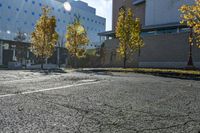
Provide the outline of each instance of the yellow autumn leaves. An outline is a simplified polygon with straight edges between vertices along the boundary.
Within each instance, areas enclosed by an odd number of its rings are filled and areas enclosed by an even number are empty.
[[[195,43],[200,49],[200,0],[196,0],[195,4],[193,5],[184,5],[179,9],[181,13],[181,19],[182,17],[181,24],[185,24],[190,27],[192,32],[193,32],[193,36],[189,38],[189,42],[190,42],[192,46],[195,39]]]
[[[43,12],[43,13],[39,20],[37,21],[34,32],[32,34],[31,39],[32,47],[32,51],[35,55],[43,60],[48,57],[52,56],[53,52],[58,39],[58,34],[55,30],[56,26],[56,18],[54,16],[50,17],[49,18],[48,14],[50,10],[49,8],[44,7],[42,8]]]
[[[71,55],[71,56],[82,57],[85,55],[85,46],[88,44],[89,40],[87,36],[86,30],[84,28],[81,24],[78,18],[76,18],[74,22],[70,25],[68,26],[67,31],[68,31],[66,35],[67,43],[66,41],[66,46]]]
[[[37,22],[34,31],[31,36],[32,50],[33,53],[43,61],[45,61],[43,60],[52,56],[55,50],[55,47],[57,43],[59,36],[55,29],[56,29],[56,19],[54,16],[50,17],[49,16],[50,8],[46,7],[42,7],[43,13],[39,20]],[[83,56],[85,52],[85,48],[84,46],[88,44],[89,40],[87,36],[86,30],[85,30],[78,19],[75,19],[75,20],[72,24],[67,27],[66,42],[66,46],[69,52],[72,56],[76,56],[79,57]]]
[[[140,21],[138,18],[134,18],[134,16],[132,11],[130,8],[128,9],[127,10],[122,8],[119,12],[118,20],[116,28],[116,36],[119,40],[119,49],[116,51],[123,57],[124,61],[124,67],[126,67],[126,62],[129,57],[134,57],[130,55],[137,51],[143,46],[143,41],[140,35],[141,33]]]

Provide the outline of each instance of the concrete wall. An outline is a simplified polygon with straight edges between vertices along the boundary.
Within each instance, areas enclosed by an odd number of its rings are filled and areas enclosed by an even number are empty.
[[[178,9],[184,4],[193,4],[195,0],[146,0],[146,20],[145,22],[146,26],[151,25],[165,24],[170,23],[179,23],[180,19],[180,13]]]
[[[139,59],[139,66],[142,67],[156,67],[175,68],[182,68],[186,66],[187,64],[189,52],[188,35],[189,37],[188,33],[175,33],[171,34],[168,34],[152,35],[142,37],[144,38],[145,45],[143,49],[141,51],[141,55]],[[193,58],[195,63],[196,61],[196,65],[199,66],[200,58],[200,49],[197,49],[194,45],[193,52]]]
[[[145,24],[145,2],[141,4],[133,5],[132,2],[134,1],[130,0],[113,0],[113,18],[112,25],[112,29],[115,30],[116,22],[117,24],[119,10],[122,6],[130,8],[132,8],[134,13],[135,17],[140,18],[142,26],[143,25]]]
[[[115,30],[115,27],[117,22],[119,10],[122,6],[127,7],[133,8],[132,7],[132,0],[113,0],[113,15],[111,16],[113,16],[112,20],[113,18],[112,23],[112,29]]]
[[[118,47],[119,47],[119,43],[118,39],[113,39],[111,40],[107,40],[104,42],[104,46],[102,48],[103,52],[104,52],[102,56],[101,54],[101,63],[103,67],[123,67],[123,59],[119,54],[117,51]],[[137,59],[138,61],[137,54],[138,56],[137,52],[136,55],[132,55],[127,61],[127,67],[136,67],[138,66],[138,62]]]
[[[146,4],[144,1],[143,3],[132,6],[135,16],[135,17],[140,18],[141,24],[143,27],[145,24],[145,12],[146,8],[145,10],[146,6]]]

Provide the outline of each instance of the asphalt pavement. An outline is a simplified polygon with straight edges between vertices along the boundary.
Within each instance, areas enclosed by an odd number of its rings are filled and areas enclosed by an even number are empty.
[[[106,72],[72,71],[64,73],[54,72],[49,73],[37,71],[18,71],[0,70],[0,133],[200,133],[200,81],[179,79],[131,73],[116,73]]]

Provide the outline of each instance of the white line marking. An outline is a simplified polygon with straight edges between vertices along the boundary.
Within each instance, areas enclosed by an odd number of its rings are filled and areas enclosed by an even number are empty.
[[[0,98],[9,97],[17,95],[15,94],[8,94],[4,95],[0,95]]]
[[[76,87],[86,85],[96,84],[100,82],[101,81],[97,81],[95,82],[89,82],[85,83],[75,84],[64,86],[51,88],[38,90],[24,92],[17,94],[12,94],[0,95],[0,98],[9,97],[20,95],[23,95],[35,93],[48,91],[57,90],[68,88],[72,87]]]
[[[50,78],[56,78],[56,76],[54,75],[49,75],[51,76],[43,77],[35,77],[31,78],[19,79],[7,81],[2,81],[1,84],[15,83],[22,82],[24,82],[22,83],[31,81],[35,82],[49,79]]]

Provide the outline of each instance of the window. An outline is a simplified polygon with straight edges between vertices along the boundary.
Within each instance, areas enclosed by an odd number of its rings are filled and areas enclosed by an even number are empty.
[[[10,21],[10,18],[7,18],[7,21]]]
[[[39,6],[42,6],[42,3],[39,3]]]
[[[8,9],[11,9],[11,6],[8,6]]]
[[[0,7],[2,7],[2,4],[0,2]]]
[[[59,12],[62,10],[58,9],[58,13]]]
[[[27,10],[24,10],[24,13],[27,13]]]
[[[19,8],[16,8],[17,13],[19,10]]]
[[[35,4],[35,1],[32,1],[32,4]]]
[[[32,15],[35,15],[34,11],[33,13],[32,11]]]
[[[28,2],[28,0],[25,0],[25,2]]]

